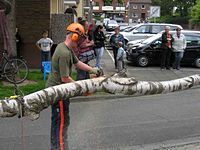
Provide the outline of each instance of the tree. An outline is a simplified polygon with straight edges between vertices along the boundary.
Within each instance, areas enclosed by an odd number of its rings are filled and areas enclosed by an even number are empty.
[[[193,18],[191,20],[194,25],[195,23],[195,25],[200,23],[200,0],[197,0],[197,2],[195,6],[193,6],[191,14],[191,18]]]
[[[177,8],[177,10],[179,13],[181,17],[183,17],[188,16],[191,9],[195,4],[196,2],[196,0],[175,0],[174,3]]]
[[[112,4],[112,0],[104,0],[104,5],[111,5]]]
[[[152,0],[152,5],[156,5],[161,6],[161,15],[172,15],[172,13],[173,7],[177,7],[177,12],[178,10],[179,15],[183,17],[188,16],[189,12],[189,10],[194,4],[195,6],[196,0],[173,0],[173,2],[169,2],[169,0]]]
[[[119,93],[136,96],[143,95],[162,94],[170,92],[174,92],[180,90],[184,90],[192,87],[196,85],[200,85],[200,74],[179,79],[168,81],[157,82],[145,81],[138,81],[134,78],[120,78],[115,75],[109,78],[103,77],[96,78],[92,79],[77,81],[73,83],[69,83],[47,88],[43,90],[24,96],[22,100],[12,97],[8,99],[0,100],[0,117],[11,117],[17,114],[22,114],[23,116],[27,116],[34,120],[35,119],[39,118],[39,113],[44,109],[48,107],[53,103],[59,100],[77,96],[83,95],[83,93],[88,92],[93,93],[100,90],[104,90],[106,92],[114,94]]]
[[[161,16],[172,15],[172,11],[174,6],[174,3],[170,2],[168,1],[170,0],[152,0],[152,5],[155,6],[160,6],[161,8]]]

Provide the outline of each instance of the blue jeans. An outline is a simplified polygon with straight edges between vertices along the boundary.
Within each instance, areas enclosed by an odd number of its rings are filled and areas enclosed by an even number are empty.
[[[96,56],[96,65],[95,66],[99,68],[101,68],[101,61],[104,51],[104,47],[100,47],[102,48],[95,48]]]
[[[51,52],[49,51],[41,51],[41,60],[44,61],[50,61],[51,59]]]
[[[118,72],[122,71],[125,67],[124,66],[124,60],[118,60],[117,63]]]
[[[60,150],[62,146],[64,149],[65,150],[69,150],[68,143],[68,136],[67,131],[68,133],[68,127],[70,123],[69,109],[70,101],[68,100],[64,100],[66,101],[60,101],[56,103],[51,106],[52,110],[51,123],[51,150]]]
[[[173,68],[176,69],[178,69],[179,71],[180,67],[180,63],[183,57],[183,54],[185,53],[181,52],[177,52],[173,53],[175,54],[175,59],[173,64]]]
[[[41,71],[43,71],[42,64],[43,61],[50,61],[51,59],[51,52],[49,51],[41,51]]]

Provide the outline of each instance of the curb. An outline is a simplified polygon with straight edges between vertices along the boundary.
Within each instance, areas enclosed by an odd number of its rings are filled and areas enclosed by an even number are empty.
[[[111,150],[117,150],[115,149],[120,150],[200,150],[200,137],[191,137],[193,138],[188,138],[176,140],[172,140],[161,142],[149,144],[141,145],[132,146],[120,147],[108,149]]]

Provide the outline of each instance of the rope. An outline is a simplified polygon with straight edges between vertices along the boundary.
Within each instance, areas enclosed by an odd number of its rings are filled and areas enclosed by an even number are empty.
[[[22,118],[24,115],[24,101],[23,96],[24,98],[24,93],[20,90],[16,83],[14,83],[14,88],[15,86],[14,92],[14,96],[11,96],[10,99],[15,99],[17,101],[18,105],[18,110],[19,110],[18,114],[18,118],[21,118],[21,138],[22,146],[22,150],[25,150],[25,146],[24,131],[24,127],[23,118]]]

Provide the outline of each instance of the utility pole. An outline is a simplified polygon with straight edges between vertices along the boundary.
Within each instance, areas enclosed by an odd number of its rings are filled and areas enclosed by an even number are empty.
[[[93,0],[90,0],[90,6],[89,17],[89,21],[92,22],[93,12]]]
[[[130,13],[130,0],[128,0],[126,5],[125,8],[125,17],[127,18],[128,22],[129,25]]]

